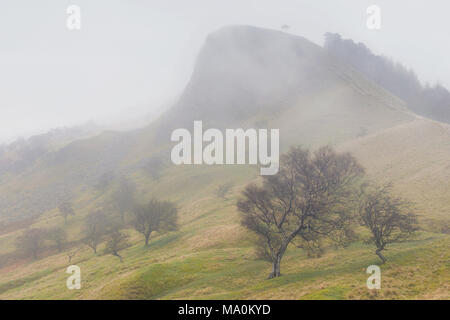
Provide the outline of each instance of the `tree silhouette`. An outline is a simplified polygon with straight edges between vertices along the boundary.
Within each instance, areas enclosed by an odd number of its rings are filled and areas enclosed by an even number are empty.
[[[124,262],[122,257],[119,253],[120,250],[124,249],[129,246],[128,240],[129,236],[122,231],[118,229],[113,230],[107,234],[106,238],[107,240],[105,252],[117,257],[120,259],[120,262]]]
[[[352,235],[349,222],[353,219],[351,213],[351,208],[356,205],[357,194],[355,184],[356,179],[363,175],[363,169],[349,153],[339,154],[329,147],[323,147],[312,154],[308,151],[297,147],[292,149],[281,158],[279,174],[271,176],[263,176],[262,187],[251,183],[243,192],[243,198],[237,202],[237,206],[242,215],[242,224],[263,239],[272,263],[272,271],[268,278],[280,277],[280,268],[281,260],[288,246],[297,237],[306,241],[317,240],[323,236],[342,244]]]
[[[70,202],[66,201],[63,201],[58,207],[60,214],[63,216],[64,220],[64,224],[68,223],[67,222],[67,217],[69,216],[73,216],[75,215],[75,211],[74,211],[72,206]]]
[[[176,206],[171,201],[162,201],[154,199],[144,205],[136,205],[133,211],[134,213],[134,217],[133,224],[136,230],[144,235],[145,239],[145,246],[148,246],[150,236],[154,231],[161,232],[172,231],[177,229],[177,214],[178,214]]]
[[[97,247],[101,242],[106,232],[108,225],[108,220],[105,214],[102,210],[97,210],[88,214],[85,220],[84,231],[84,237],[82,241],[88,246],[92,249],[95,254],[97,253]]]
[[[24,252],[27,256],[31,256],[34,260],[38,260],[39,253],[44,247],[45,233],[44,229],[34,228],[32,229],[28,229],[23,232],[22,235],[17,238],[16,242],[16,246],[19,250]]]
[[[380,187],[364,187],[359,208],[360,221],[361,225],[369,229],[371,233],[370,242],[374,244],[377,248],[375,252],[382,261],[383,265],[387,260],[382,253],[388,244],[406,239],[412,235],[417,229],[417,217],[412,208],[412,204],[408,201],[401,198],[391,195],[391,184],[387,184]]]

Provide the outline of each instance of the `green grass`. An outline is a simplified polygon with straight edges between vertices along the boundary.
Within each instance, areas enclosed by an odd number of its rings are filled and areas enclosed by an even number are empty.
[[[25,262],[14,268],[0,269],[0,299],[350,299],[399,299],[432,298],[448,299],[450,237],[432,233],[423,233],[415,240],[392,245],[386,252],[388,261],[382,268],[382,291],[373,292],[364,287],[368,276],[365,272],[367,266],[379,263],[372,246],[357,242],[344,249],[328,248],[323,257],[310,259],[302,249],[290,248],[282,261],[282,277],[266,281],[271,267],[269,263],[256,258],[251,242],[251,236],[239,224],[239,216],[234,205],[239,190],[245,182],[257,177],[251,171],[235,173],[229,168],[216,168],[204,173],[216,177],[207,184],[201,183],[202,177],[197,169],[183,171],[183,184],[191,180],[200,180],[197,190],[181,190],[173,195],[179,202],[181,227],[179,231],[163,234],[153,234],[148,247],[143,246],[143,236],[132,230],[128,230],[132,246],[122,251],[125,263],[120,263],[116,257],[102,254],[103,244],[99,249],[99,254],[95,255],[86,246],[75,258],[72,264],[77,264],[82,269],[82,290],[70,290],[65,288],[67,262],[64,253],[52,255],[35,262]],[[77,215],[71,219],[67,227],[74,239],[79,232],[83,216],[95,205],[91,197],[81,194],[79,198]],[[225,178],[232,179],[237,174],[236,180],[243,182],[234,188],[233,193],[228,200],[217,199],[212,192]],[[54,211],[45,216],[49,223],[62,223]],[[141,185],[144,195],[156,192],[150,184],[147,189]],[[164,192],[164,181],[160,180],[160,192]],[[167,178],[167,183],[171,185],[171,179]]]
[[[36,281],[53,272],[55,271],[47,268],[46,270],[40,271],[25,277],[10,281],[0,284],[0,294],[6,292],[15,288],[19,288],[24,285],[28,283]]]
[[[175,201],[180,209],[180,230],[166,234],[152,234],[149,247],[144,247],[142,235],[129,228],[131,246],[121,252],[125,263],[120,263],[116,257],[103,254],[104,244],[100,246],[98,255],[94,255],[89,248],[83,247],[72,263],[80,266],[82,273],[82,290],[68,290],[65,285],[68,276],[65,272],[67,267],[66,252],[59,254],[54,253],[38,261],[19,261],[15,264],[0,269],[0,299],[282,299],[450,299],[450,236],[431,230],[422,233],[417,239],[392,245],[386,252],[388,262],[382,266],[382,288],[379,292],[366,289],[366,267],[379,262],[372,246],[357,242],[344,249],[328,249],[322,257],[310,259],[301,249],[290,248],[282,262],[282,278],[266,280],[271,268],[269,263],[257,259],[251,243],[252,236],[240,225],[235,203],[243,186],[259,177],[255,166],[175,166],[167,169],[159,181],[152,180],[143,172],[136,170],[129,175],[137,185],[139,200],[144,201],[154,196]],[[435,139],[437,128],[413,124],[359,139],[341,147],[355,153],[367,170],[370,177],[382,180],[387,177],[394,179],[398,191],[409,198],[416,200],[422,219],[434,219],[437,225],[448,220],[450,168],[446,163],[450,155],[450,150],[446,145],[446,136]],[[73,199],[76,215],[70,218],[66,227],[70,241],[79,240],[84,217],[107,200],[111,189],[104,194],[78,186]],[[63,221],[56,209],[45,212],[33,226],[46,228],[61,225]],[[22,230],[1,235],[0,254],[13,252],[14,240]],[[218,199],[213,193],[221,183],[232,181],[235,186],[228,200]],[[336,139],[343,140],[354,134],[360,128],[353,127],[336,134]],[[433,144],[421,143],[421,150],[417,148],[418,135],[424,135],[424,141],[436,140]],[[290,145],[300,129],[293,128],[292,135],[286,134]],[[136,150],[126,159],[132,164],[132,158],[145,157]],[[320,133],[316,132],[309,141],[321,140]],[[410,151],[401,153],[395,152],[403,146]],[[300,130],[314,132],[308,126]],[[67,170],[71,168],[59,168],[56,172]],[[41,180],[37,176],[30,184]],[[337,131],[328,127],[323,130]]]

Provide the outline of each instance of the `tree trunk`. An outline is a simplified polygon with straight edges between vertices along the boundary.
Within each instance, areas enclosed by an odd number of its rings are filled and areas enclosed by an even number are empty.
[[[121,263],[123,262],[123,258],[116,252],[114,252],[113,255],[119,258]]]
[[[281,260],[291,240],[290,238],[289,240],[284,243],[279,249],[275,255],[275,256],[272,262],[273,262],[273,268],[271,273],[268,278],[269,279],[270,279],[281,276],[280,269]]]
[[[273,268],[271,273],[268,278],[268,279],[272,279],[281,275],[280,270],[281,255],[277,255],[276,259],[273,262]]]
[[[152,232],[151,231],[145,234],[145,246],[148,246],[149,240],[149,238]]]
[[[382,261],[382,265],[383,264],[388,260],[382,255],[381,250],[383,249],[377,249],[376,252],[375,252]]]

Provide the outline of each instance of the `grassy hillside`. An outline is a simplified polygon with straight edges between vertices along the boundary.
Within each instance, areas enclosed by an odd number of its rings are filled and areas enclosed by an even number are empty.
[[[0,233],[0,299],[225,299],[355,299],[368,298],[401,299],[431,298],[450,299],[450,239],[448,228],[450,205],[449,189],[450,159],[449,129],[443,124],[419,118],[406,110],[402,101],[327,54],[319,47],[302,38],[251,28],[235,27],[213,34],[202,52],[193,77],[179,103],[168,113],[147,128],[126,133],[107,132],[92,138],[77,141],[47,153],[20,173],[9,172],[0,176],[0,197],[5,225]],[[281,150],[300,144],[313,148],[328,143],[340,150],[349,150],[359,159],[372,180],[394,180],[395,191],[415,202],[424,228],[414,240],[393,245],[385,252],[389,262],[382,267],[382,291],[373,292],[366,288],[366,266],[379,263],[372,247],[358,240],[345,250],[328,247],[321,258],[308,258],[306,251],[291,246],[282,262],[282,277],[265,281],[271,265],[257,258],[253,245],[254,236],[242,228],[235,204],[243,187],[259,178],[256,166],[173,166],[168,159],[170,128],[181,119],[188,122],[200,115],[209,125],[226,123],[232,127],[257,127],[280,128]],[[180,211],[180,230],[164,234],[152,234],[149,248],[144,247],[143,237],[131,228],[126,229],[132,245],[122,251],[123,264],[115,256],[103,254],[104,242],[95,256],[89,248],[78,243],[86,215],[94,209],[106,207],[122,175],[136,183],[138,200],[145,201],[153,197],[175,201]],[[66,224],[69,246],[61,254],[50,248],[37,261],[7,258],[14,254],[15,240],[26,228],[63,226],[63,220],[55,206],[63,199],[70,199],[76,213]],[[82,247],[70,263],[80,266],[82,273],[82,290],[66,289],[68,253]],[[151,177],[147,162],[156,156],[166,157],[160,180]],[[234,183],[232,194],[225,200],[214,195],[219,185],[226,182]],[[113,173],[113,181],[103,189],[95,186],[104,173]],[[11,216],[29,219],[21,224],[10,224]],[[207,68],[203,66],[217,63],[218,58],[226,67]],[[233,68],[249,60],[248,68]],[[252,112],[238,112],[248,106]],[[271,82],[269,75],[278,70]]]
[[[345,249],[328,248],[323,257],[309,259],[303,250],[291,248],[282,264],[283,277],[273,280],[264,280],[270,270],[269,264],[256,258],[251,242],[251,237],[239,224],[239,218],[234,205],[239,186],[235,188],[232,196],[227,200],[219,200],[211,192],[221,179],[247,180],[252,178],[252,169],[243,167],[242,170],[215,168],[209,169],[208,176],[215,175],[215,180],[208,182],[198,177],[205,169],[182,170],[181,184],[191,182],[199,188],[194,199],[184,187],[172,193],[181,206],[181,227],[179,231],[153,237],[148,248],[143,247],[142,236],[129,229],[133,245],[123,251],[124,263],[119,263],[116,257],[100,254],[96,257],[86,246],[73,261],[82,269],[82,290],[70,291],[65,288],[67,260],[65,254],[57,254],[35,262],[27,261],[1,270],[0,299],[22,298],[65,299],[71,298],[94,299],[110,298],[119,299],[175,299],[179,298],[208,299],[250,299],[254,298],[283,299],[405,298],[449,298],[449,236],[423,232],[413,241],[393,245],[387,252],[388,263],[382,267],[383,289],[377,294],[367,290],[365,268],[370,265],[378,263],[373,247],[358,242]],[[159,184],[158,190],[163,194],[164,188],[174,186],[169,179],[163,179]],[[75,234],[82,212],[70,222],[69,228]],[[146,192],[155,193],[150,187]]]
[[[448,160],[450,156],[450,127],[446,124],[419,118],[413,121],[399,125],[384,131],[351,141],[343,145],[342,149],[349,150],[366,166],[369,174],[381,181],[394,181],[397,191],[415,202],[416,207],[424,222],[437,228],[441,231],[449,232],[450,218],[450,166]]]
[[[378,180],[393,179],[398,191],[416,202],[422,221],[435,232],[423,232],[413,241],[393,245],[387,252],[388,263],[382,268],[383,290],[375,294],[365,287],[365,267],[379,263],[372,247],[358,241],[346,249],[328,248],[321,258],[308,258],[304,250],[291,248],[282,263],[283,277],[270,281],[264,280],[270,270],[269,263],[257,259],[252,243],[252,236],[241,227],[235,205],[239,192],[246,183],[258,178],[258,171],[252,166],[190,166],[170,167],[159,181],[154,181],[142,172],[138,171],[131,175],[138,187],[140,199],[147,199],[154,196],[174,200],[180,208],[180,231],[153,236],[149,248],[144,248],[142,236],[130,229],[132,246],[122,252],[125,262],[121,264],[115,257],[101,253],[96,256],[85,246],[72,262],[82,268],[83,290],[69,291],[65,287],[67,260],[66,253],[52,255],[36,262],[24,261],[0,270],[0,299],[21,298],[67,299],[71,298],[94,299],[110,298],[119,299],[175,299],[179,298],[212,299],[255,299],[259,298],[280,299],[341,299],[378,298],[393,299],[430,298],[449,299],[449,252],[450,236],[440,233],[433,221],[442,226],[448,219],[448,199],[445,195],[448,185],[445,179],[447,152],[447,128],[439,123],[418,119],[364,137],[360,137],[339,145],[340,149],[351,150],[367,169],[370,176]],[[79,238],[83,217],[92,209],[100,205],[109,195],[89,189],[78,195],[75,205],[77,215],[69,220],[68,229],[72,240]],[[34,225],[46,227],[61,224],[63,220],[54,209],[42,216]],[[213,193],[220,183],[234,181],[233,193],[227,200],[219,199]],[[16,231],[2,236],[2,249],[12,250]],[[395,151],[399,148],[411,149],[400,157]]]

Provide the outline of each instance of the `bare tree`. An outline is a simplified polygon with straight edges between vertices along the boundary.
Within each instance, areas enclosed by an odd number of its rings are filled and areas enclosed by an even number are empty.
[[[263,183],[261,187],[251,183],[243,192],[243,198],[237,202],[237,206],[242,215],[242,223],[245,227],[254,232],[265,241],[273,268],[268,278],[280,277],[280,266],[281,260],[289,244],[297,237],[306,240],[317,239],[321,237],[326,237],[342,244],[349,239],[352,234],[349,222],[352,218],[351,208],[356,205],[356,193],[355,181],[365,173],[363,169],[349,153],[338,154],[329,147],[323,147],[312,154],[308,151],[298,147],[292,149],[281,158],[279,174],[271,176],[263,176]]]
[[[306,236],[305,237],[300,239],[299,243],[294,244],[298,247],[306,251],[309,258],[317,257],[315,258],[317,258],[322,256],[324,252],[323,244],[323,240],[321,236],[318,234],[309,234],[309,236],[310,237]],[[353,235],[352,234],[351,238],[349,234],[349,239],[353,239]]]
[[[66,240],[66,233],[64,229],[59,227],[57,227],[52,229],[48,230],[47,235],[47,239],[54,242],[58,252],[62,252],[63,246]]]
[[[282,24],[284,25],[281,25],[281,29],[285,32],[287,32],[290,28],[290,26],[286,24]]]
[[[172,231],[177,229],[177,216],[178,212],[176,207],[171,201],[161,201],[154,199],[144,205],[136,205],[134,209],[134,217],[133,224],[136,230],[144,235],[145,239],[145,244],[147,247],[151,233],[155,231],[160,232]]]
[[[60,214],[63,216],[65,225],[67,222],[67,218],[69,215],[73,216],[75,215],[75,211],[74,211],[72,206],[70,202],[66,201],[63,201],[58,207]]]
[[[111,202],[115,210],[117,210],[120,215],[120,220],[121,218],[122,223],[125,223],[125,217],[126,213],[131,211],[135,202],[134,196],[136,191],[136,187],[134,183],[123,177],[122,177],[119,183],[118,187],[113,193],[111,198]]]
[[[216,190],[216,196],[219,198],[223,199],[227,199],[226,197],[233,187],[233,183],[227,182],[229,183],[224,183],[218,186],[218,187]]]
[[[75,250],[71,251],[68,252],[67,255],[68,264],[71,264],[72,260],[81,249],[81,247],[76,248]]]
[[[95,186],[97,189],[104,192],[111,183],[113,182],[115,175],[114,171],[108,171],[104,173],[99,177],[97,182]]]
[[[118,229],[113,229],[107,236],[107,240],[105,252],[117,257],[120,259],[120,262],[124,262],[122,257],[119,253],[119,251],[128,247],[129,245],[128,240],[129,236],[122,231]]]
[[[96,255],[97,252],[97,247],[101,242],[106,232],[108,225],[108,221],[103,211],[97,210],[89,213],[85,220],[84,233],[84,237],[82,241],[93,250]]]
[[[17,238],[16,242],[16,246],[18,250],[24,252],[27,256],[31,256],[35,260],[37,260],[39,253],[44,247],[45,231],[42,229],[34,228],[32,229],[28,229],[23,232],[22,235]]]
[[[386,184],[380,187],[368,187],[364,186],[360,201],[359,214],[361,225],[369,229],[371,233],[370,242],[374,244],[377,248],[375,252],[384,264],[387,260],[381,252],[388,244],[407,239],[418,229],[417,224],[417,215],[413,212],[411,202],[395,196],[391,195],[391,184]]]
[[[159,181],[166,166],[163,155],[159,154],[155,154],[157,155],[154,155],[150,158],[148,160],[145,164],[145,168],[146,170],[153,180],[158,181]]]

